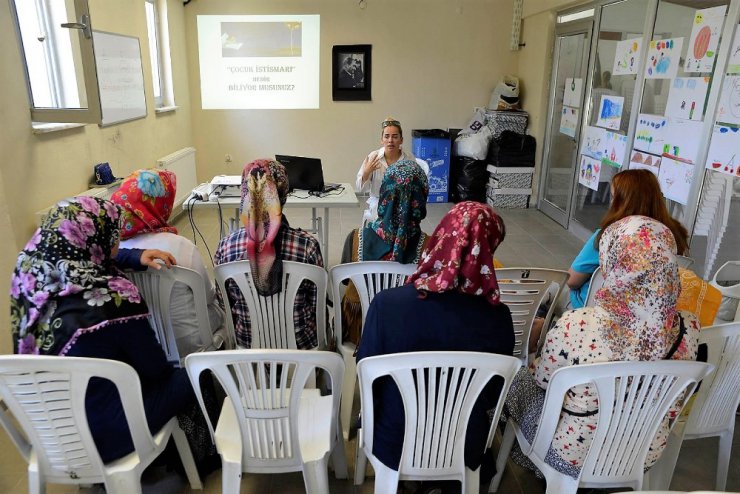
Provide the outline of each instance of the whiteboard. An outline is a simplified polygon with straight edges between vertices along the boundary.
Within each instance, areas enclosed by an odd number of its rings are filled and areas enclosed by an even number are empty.
[[[102,119],[101,126],[110,125],[146,117],[147,113],[142,63],[139,39],[135,37],[99,31],[93,31],[93,38],[98,82],[102,112]]]

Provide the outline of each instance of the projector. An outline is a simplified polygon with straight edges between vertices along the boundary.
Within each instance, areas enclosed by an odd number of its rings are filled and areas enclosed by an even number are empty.
[[[210,183],[209,194],[209,200],[216,200],[220,198],[231,197],[241,197],[241,175],[218,175],[213,177]]]

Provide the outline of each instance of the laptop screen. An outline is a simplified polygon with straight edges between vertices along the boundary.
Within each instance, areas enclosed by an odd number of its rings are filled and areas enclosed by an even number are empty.
[[[313,192],[322,192],[324,188],[323,172],[320,159],[295,156],[280,155],[276,155],[275,159],[285,166],[288,177],[290,191],[297,189],[305,190]]]

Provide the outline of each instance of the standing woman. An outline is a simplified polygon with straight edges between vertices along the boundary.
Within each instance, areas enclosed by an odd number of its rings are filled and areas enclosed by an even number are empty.
[[[614,176],[612,182],[612,201],[610,207],[601,222],[601,226],[586,242],[569,269],[570,276],[567,282],[570,289],[571,307],[575,309],[584,307],[589,288],[591,276],[599,265],[599,244],[603,231],[612,224],[628,216],[639,215],[651,218],[666,225],[674,236],[678,255],[684,255],[688,250],[688,233],[681,223],[672,218],[666,207],[658,180],[652,172],[642,169],[622,171]]]
[[[193,352],[222,348],[225,343],[224,312],[217,301],[215,287],[210,278],[199,252],[193,242],[177,233],[177,229],[168,223],[172,210],[176,193],[176,176],[171,170],[143,169],[136,171],[122,182],[121,187],[111,196],[111,201],[123,208],[123,215],[120,244],[122,248],[155,248],[172,253],[180,266],[193,270],[199,273],[203,281],[207,301],[210,330],[214,335],[212,341],[201,341],[200,332],[192,292],[187,286],[179,282],[174,285],[171,300],[171,315],[173,328],[179,353],[182,358]]]
[[[145,412],[150,429],[156,431],[177,414],[187,435],[197,462],[213,457],[215,453],[185,369],[176,369],[169,365],[148,321],[148,310],[135,285],[125,278],[114,261],[118,252],[120,209],[111,202],[96,198],[80,196],[62,203],[50,211],[18,257],[11,284],[11,327],[15,353],[87,357],[115,360],[127,363],[135,369],[141,382]],[[91,432],[102,459],[106,463],[132,452],[134,448],[117,390],[110,381],[96,379],[89,383],[86,399],[86,409]],[[126,253],[122,267],[139,268],[153,262],[150,251],[131,250]]]
[[[367,202],[368,207],[364,212],[364,221],[372,221],[376,219],[378,214],[378,200],[384,174],[389,166],[403,159],[417,162],[427,176],[429,175],[428,165],[422,160],[416,160],[412,153],[404,151],[401,147],[403,143],[403,132],[400,122],[391,117],[389,117],[381,123],[381,142],[382,146],[379,150],[371,152],[364,160],[357,174],[356,189],[357,193],[370,193]]]

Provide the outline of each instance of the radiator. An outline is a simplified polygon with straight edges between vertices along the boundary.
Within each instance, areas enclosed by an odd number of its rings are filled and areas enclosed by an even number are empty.
[[[191,147],[186,147],[163,157],[157,160],[156,168],[169,170],[175,172],[177,183],[177,191],[172,215],[170,220],[174,220],[182,211],[181,207],[184,201],[198,184],[196,176],[195,148]],[[118,189],[118,185],[109,187],[95,187],[79,193],[78,195],[86,195],[109,200],[113,193]],[[39,223],[43,217],[53,206],[52,205],[36,212],[37,223]]]

